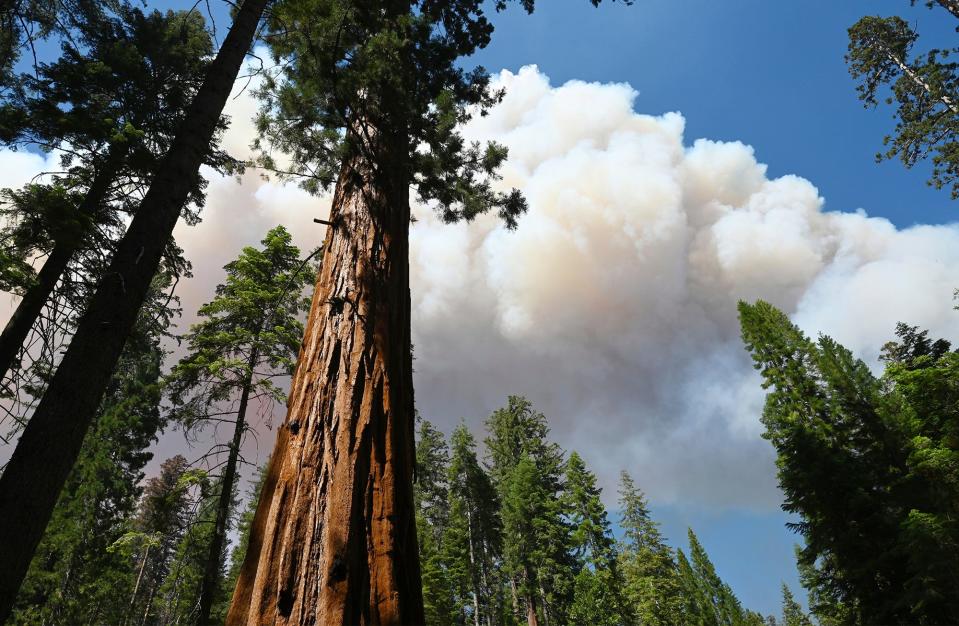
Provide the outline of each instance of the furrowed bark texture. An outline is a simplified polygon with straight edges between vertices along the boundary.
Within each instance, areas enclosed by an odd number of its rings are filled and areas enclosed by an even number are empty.
[[[184,203],[198,175],[199,168],[243,60],[250,47],[267,0],[245,0],[231,28],[157,173],[78,326],[70,345],[38,407],[28,423],[0,480],[0,624],[7,618],[28,567],[110,379],[126,339],[132,329]]]
[[[236,587],[227,625],[283,625],[424,624],[412,491],[414,453],[408,247],[409,203],[405,158],[382,158],[382,149],[399,156],[401,150],[387,150],[368,127],[362,131],[369,150],[345,162],[335,194],[322,264],[289,397],[288,414],[278,439],[253,525],[250,546]],[[377,170],[373,163],[399,166]]]
[[[0,379],[13,368],[16,357],[59,280],[66,270],[79,245],[81,237],[74,240],[57,241],[37,276],[37,282],[27,290],[0,335]],[[100,208],[114,179],[117,164],[125,153],[126,149],[117,149],[108,159],[102,171],[95,177],[77,210],[82,219],[93,219]]]

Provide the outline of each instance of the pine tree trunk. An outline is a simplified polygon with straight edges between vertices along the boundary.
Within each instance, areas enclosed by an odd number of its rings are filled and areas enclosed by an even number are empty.
[[[939,101],[955,115],[959,115],[959,105],[945,93],[937,93],[933,86],[919,73],[908,64],[905,59],[896,54],[892,49],[880,43],[879,46],[886,55],[889,61],[897,65],[906,77],[925,92],[928,97]]]
[[[479,596],[477,580],[478,577],[474,546],[474,537],[472,519],[471,503],[467,499],[467,523],[469,552],[471,589],[474,608],[474,626],[480,626],[480,619]]]
[[[489,549],[485,537],[481,542],[482,551],[481,574],[481,586],[483,598],[483,609],[486,615],[486,626],[492,626],[493,622],[493,610],[492,605],[493,601],[493,593],[489,581],[489,574],[488,570],[489,560]]]
[[[515,577],[510,577],[510,585],[512,601],[513,613],[517,618],[520,616],[520,610],[518,592],[517,586],[516,582]]]
[[[99,598],[93,609],[87,622],[87,626],[91,626],[97,623],[97,618],[98,618],[102,603],[103,602]]]
[[[210,614],[220,581],[220,564],[227,531],[227,525],[235,480],[240,448],[245,427],[245,420],[254,369],[258,360],[258,353],[254,346],[248,361],[249,374],[243,384],[234,431],[223,476],[217,509],[213,536],[205,565],[200,597],[198,623],[202,626],[210,623]],[[259,330],[257,330],[254,342],[258,339]]]
[[[278,439],[252,527],[250,545],[240,574],[227,622],[231,625],[288,624],[424,624],[412,490],[414,454],[408,247],[409,210],[406,136],[386,140],[369,125],[356,125],[350,130],[364,148],[345,161],[334,197],[331,220],[304,340],[290,392],[287,417]]]
[[[134,608],[136,599],[143,577],[144,572],[147,562],[149,556],[150,546],[147,544],[143,555],[133,591],[132,592],[127,614],[124,618],[123,626],[126,626],[129,616],[131,615]]]
[[[139,626],[146,626],[146,624],[152,609],[152,603],[155,597],[156,589],[158,581],[154,581],[154,585],[151,585],[150,591],[142,618]]]
[[[494,603],[499,604],[501,599],[500,592],[494,591],[493,585],[490,581],[491,577],[490,567],[493,559],[492,550],[489,543],[488,537],[484,536],[481,542],[482,551],[481,574],[481,580],[483,599],[483,605],[486,616],[486,626],[493,626]]]
[[[59,280],[66,270],[83,237],[82,235],[56,242],[53,249],[44,262],[35,282],[24,294],[0,335],[0,379],[13,369],[16,357]],[[77,209],[80,219],[92,221],[101,207],[115,176],[117,164],[125,153],[126,149],[114,149],[102,169],[95,177],[83,200]]]
[[[531,589],[532,581],[530,571],[528,566],[523,566],[523,578],[526,582],[528,590],[526,597],[527,622],[528,626],[539,626],[539,619],[537,611],[537,600],[535,592]]]
[[[543,600],[543,618],[544,626],[550,626],[549,615],[549,608],[546,603],[545,598],[547,597],[545,591],[541,585],[539,587],[540,596]]]
[[[158,167],[157,173],[78,326],[71,344],[37,409],[27,425],[0,479],[0,618],[0,623],[8,617],[30,562],[50,518],[58,496],[74,464],[126,340],[133,327],[163,253],[207,151],[221,113],[244,58],[251,45],[267,0],[245,0],[182,124],[168,153]]]
[[[535,604],[532,600],[531,598],[527,605],[527,622],[528,626],[538,626],[538,617],[536,611]]]

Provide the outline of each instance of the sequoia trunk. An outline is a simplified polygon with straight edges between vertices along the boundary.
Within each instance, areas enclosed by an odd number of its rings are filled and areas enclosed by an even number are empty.
[[[133,327],[180,212],[193,185],[244,57],[251,45],[267,0],[245,0],[185,117],[169,151],[159,165],[151,185],[81,319],[67,351],[39,405],[24,430],[0,480],[0,623],[7,618],[32,558],[114,370],[126,340]]]
[[[250,543],[226,623],[231,625],[288,624],[420,624],[424,622],[412,489],[414,455],[408,247],[409,207],[406,139],[402,135],[386,138],[367,124],[350,128],[361,149],[344,163],[335,193],[322,262],[289,399],[287,418],[279,435],[252,528]]]

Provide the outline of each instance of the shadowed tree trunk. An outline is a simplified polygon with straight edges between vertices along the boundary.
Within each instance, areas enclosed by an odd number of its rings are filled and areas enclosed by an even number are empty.
[[[223,109],[244,58],[251,45],[267,0],[245,0],[201,87],[190,106],[170,150],[158,166],[157,173],[79,324],[69,347],[37,409],[29,421],[0,480],[0,622],[6,619],[67,477],[76,460],[84,438],[143,303],[182,208],[194,184]]]
[[[277,441],[253,525],[249,549],[236,587],[227,625],[292,624],[424,624],[412,488],[414,455],[408,247],[409,208],[408,143],[403,135],[386,140],[367,124],[350,130],[363,148],[345,161],[335,193],[321,267],[288,404],[288,414]]]
[[[474,612],[473,615],[474,626],[480,626],[480,610],[479,601],[477,566],[475,558],[473,529],[472,520],[472,503],[467,500],[467,533],[468,549],[470,568],[470,580]]]
[[[239,403],[232,442],[229,449],[227,463],[224,469],[215,520],[213,536],[205,566],[200,596],[198,624],[203,625],[210,623],[210,615],[213,603],[220,584],[220,564],[227,532],[227,527],[241,444],[245,427],[245,418],[255,370],[258,358],[257,350],[254,346],[248,362],[249,374],[244,383]],[[261,331],[257,330],[257,338]]]
[[[59,280],[66,270],[70,261],[83,239],[83,233],[78,233],[71,237],[55,242],[53,250],[45,260],[35,283],[25,293],[0,335],[0,379],[13,368],[16,357]],[[98,172],[77,210],[80,219],[84,221],[93,221],[104,201],[115,176],[118,163],[126,152],[126,148],[113,148],[100,172]]]
[[[75,251],[75,246],[64,243],[56,243],[53,249],[44,261],[43,265],[36,278],[36,282],[27,289],[0,335],[0,379],[10,371],[18,367],[17,356],[58,281],[65,271]]]

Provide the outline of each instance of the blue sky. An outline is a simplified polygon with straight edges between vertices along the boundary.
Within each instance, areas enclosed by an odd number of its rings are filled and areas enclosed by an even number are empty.
[[[826,210],[853,211],[860,208],[903,227],[918,223],[940,223],[953,220],[955,206],[946,193],[926,187],[927,167],[906,171],[898,162],[876,163],[874,156],[893,123],[891,109],[865,110],[858,100],[843,59],[847,44],[846,29],[865,13],[905,14],[928,40],[950,40],[954,33],[941,12],[910,7],[907,0],[808,0],[791,2],[762,0],[637,0],[633,7],[611,2],[594,9],[586,0],[540,0],[535,14],[529,17],[516,5],[493,17],[497,29],[491,45],[471,59],[493,72],[536,64],[555,87],[569,80],[628,83],[640,93],[634,108],[641,113],[681,112],[685,116],[687,145],[697,138],[743,142],[754,147],[759,161],[768,164],[770,178],[794,173],[813,181],[826,201]],[[653,502],[653,511],[673,545],[685,546],[686,528],[692,525],[724,578],[749,608],[778,615],[780,580],[799,590],[792,549],[798,538],[784,527],[788,516],[778,511]],[[221,38],[228,22],[221,5],[213,5]]]
[[[603,3],[597,10],[583,0],[555,0],[539,3],[535,15],[527,16],[515,6],[497,18],[493,43],[475,58],[492,71],[534,63],[557,84],[573,79],[606,82],[627,82],[641,93],[635,108],[643,113],[682,112],[687,120],[686,139],[738,140],[755,147],[759,161],[769,164],[770,175],[799,174],[817,184],[829,210],[851,211],[860,208],[901,225],[955,221],[956,208],[946,192],[926,188],[927,167],[908,172],[897,161],[876,165],[874,156],[894,124],[889,106],[867,111],[858,100],[843,59],[847,44],[846,29],[865,14],[901,15],[917,26],[925,41],[941,44],[955,40],[954,26],[943,11],[909,6],[908,0],[729,0],[637,0],[633,6]]]
[[[640,93],[634,107],[641,113],[681,112],[686,120],[686,144],[702,136],[714,140],[740,141],[754,147],[758,160],[769,165],[769,178],[795,173],[813,182],[826,201],[826,210],[851,211],[862,208],[870,215],[886,217],[898,226],[955,221],[956,205],[945,192],[926,187],[927,166],[908,172],[897,162],[875,163],[874,156],[893,124],[891,109],[864,110],[845,67],[846,29],[865,13],[901,14],[915,24],[927,42],[953,41],[956,33],[942,11],[909,6],[908,0],[725,0],[637,0],[634,6],[606,2],[596,10],[585,0],[540,0],[536,13],[529,17],[515,5],[493,19],[497,27],[492,45],[474,58],[492,72],[536,64],[555,86],[574,79],[607,83],[628,83]],[[664,504],[653,502],[653,511],[673,545],[685,545],[686,526],[692,526],[724,578],[748,608],[778,615],[780,580],[799,590],[792,553],[797,537],[783,527],[788,517],[776,510],[709,506],[702,504]],[[221,39],[229,26],[224,3],[211,3],[217,19],[217,33]],[[167,0],[150,6],[182,8],[193,4],[185,0]],[[635,474],[636,483],[651,491],[643,476]],[[524,389],[497,390],[498,398]],[[487,407],[477,406],[469,414],[481,414]]]
[[[894,124],[889,106],[867,111],[858,100],[843,58],[847,43],[846,29],[864,14],[900,14],[916,25],[927,42],[953,41],[955,33],[944,11],[909,6],[907,0],[809,0],[786,2],[779,0],[638,0],[631,8],[617,3],[594,9],[583,0],[541,1],[532,17],[514,7],[497,17],[493,44],[475,58],[492,71],[535,63],[557,85],[571,79],[627,83],[640,92],[635,109],[646,114],[679,111],[685,116],[687,144],[700,137],[743,142],[754,147],[759,161],[768,164],[770,177],[796,173],[812,181],[826,200],[826,210],[851,211],[861,208],[873,215],[886,217],[898,226],[955,221],[957,208],[947,193],[926,187],[927,166],[908,171],[898,162],[875,163],[874,156]],[[718,568],[747,607],[766,613],[779,612],[779,580],[799,591],[792,547],[800,538],[784,528],[785,513],[668,505],[652,507],[674,545],[685,545],[685,528],[692,525]]]

